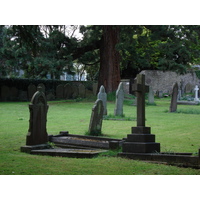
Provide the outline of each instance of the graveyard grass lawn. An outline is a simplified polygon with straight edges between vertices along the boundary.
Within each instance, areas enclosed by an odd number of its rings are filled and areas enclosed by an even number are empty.
[[[26,135],[28,131],[29,121],[29,117],[28,102],[6,103],[0,102],[0,143],[0,175],[43,175],[47,174],[76,175],[138,175],[142,174],[146,175],[169,174],[179,175],[189,174],[191,175],[200,174],[200,169],[182,168],[161,164],[155,164],[116,157],[117,152],[111,152],[104,154],[92,159],[81,159],[32,155],[20,152],[20,147],[25,145],[26,141]],[[156,106],[146,106],[146,125],[151,127],[152,133],[156,135],[156,142],[161,143],[161,152],[188,152],[197,154],[200,143],[200,137],[199,114],[170,113],[165,110],[169,110],[170,98],[156,100]],[[47,132],[52,135],[56,135],[61,131],[69,131],[70,134],[80,134],[84,135],[88,129],[90,120],[91,113],[94,102],[54,101],[49,103],[49,109],[47,115]],[[131,133],[131,127],[136,125],[136,121],[119,121],[103,120],[102,132],[107,137],[122,139]],[[128,117],[136,117],[136,107],[124,104],[124,114]],[[200,111],[200,106],[194,106],[178,105],[178,109],[188,110],[193,109]],[[107,110],[108,114],[113,114],[115,106],[115,102],[107,102]]]

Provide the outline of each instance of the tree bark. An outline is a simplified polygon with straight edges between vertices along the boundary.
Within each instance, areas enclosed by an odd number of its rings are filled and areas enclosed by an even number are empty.
[[[119,27],[117,26],[112,26],[104,25],[103,28],[103,35],[100,48],[100,68],[98,82],[98,91],[102,84],[104,86],[107,93],[109,93],[117,90],[120,80],[120,55],[118,51],[116,49],[116,45],[119,41]]]

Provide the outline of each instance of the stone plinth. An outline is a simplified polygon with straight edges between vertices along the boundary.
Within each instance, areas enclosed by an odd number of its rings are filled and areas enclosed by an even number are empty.
[[[151,131],[150,127],[142,127],[138,126],[140,127],[132,127],[132,134],[128,134],[127,137],[126,141],[123,143],[122,147],[122,151],[125,153],[151,153],[160,152],[160,143],[156,143],[155,140],[155,135],[150,133]]]
[[[137,127],[132,127],[132,134],[127,135],[127,139],[125,141],[122,146],[122,149],[123,153],[149,153],[160,152],[160,143],[155,143],[155,135],[151,135],[151,128],[145,126],[145,93],[149,91],[149,87],[145,85],[145,75],[143,75],[139,74],[138,76],[137,74],[137,79],[133,85],[132,86],[132,92],[136,92],[137,98]]]

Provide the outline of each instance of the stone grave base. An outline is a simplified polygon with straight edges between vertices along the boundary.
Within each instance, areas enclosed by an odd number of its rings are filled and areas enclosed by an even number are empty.
[[[21,148],[21,152],[25,152],[31,154],[42,155],[57,156],[66,157],[83,158],[92,158],[96,156],[100,153],[106,152],[106,150],[96,149],[70,149],[54,148],[51,146],[47,144],[41,144],[39,145],[30,145],[22,146]]]
[[[91,136],[77,135],[69,134],[66,132],[62,132],[64,131],[60,132],[60,135],[52,136],[49,137],[49,141],[54,143],[56,146],[64,148],[71,148],[92,149],[90,148],[97,149],[117,149],[121,147],[124,140],[116,139],[101,137]]]
[[[157,163],[167,164],[172,165],[183,167],[190,167],[200,169],[200,154],[199,152],[199,156],[192,156],[192,153],[163,153],[128,153],[124,152],[126,153],[119,153],[118,156],[135,160],[139,160]]]
[[[96,156],[100,153],[106,152],[106,150],[102,150],[86,149],[68,149],[56,148],[54,149],[47,149],[33,150],[32,149],[31,154],[43,155],[56,156],[64,157],[81,158],[92,158]]]
[[[67,131],[61,131],[59,135],[52,136],[48,136],[50,142],[54,143],[55,147],[54,149],[50,144],[30,145],[22,146],[20,151],[32,154],[46,155],[55,156],[67,157],[86,158],[91,158],[98,155],[99,153],[106,152],[106,149],[117,149],[122,146],[123,140],[109,138],[101,137],[90,136],[78,135],[69,134]]]
[[[198,105],[200,102],[190,101],[177,101],[177,104],[180,105]]]
[[[30,145],[22,146],[21,148],[21,152],[31,153],[33,150],[50,149],[53,148],[48,144],[40,144],[38,145]]]

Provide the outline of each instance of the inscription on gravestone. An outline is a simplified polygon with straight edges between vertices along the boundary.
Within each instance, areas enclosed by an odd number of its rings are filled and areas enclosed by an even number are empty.
[[[116,101],[114,115],[117,116],[122,116],[123,114],[123,108],[124,94],[123,83],[121,82],[118,87],[118,88],[116,92]]]
[[[38,91],[34,94],[29,105],[30,117],[29,124],[29,128],[26,140],[26,145],[34,145],[43,144],[47,142],[48,142],[48,137],[46,129],[47,115],[48,107],[46,99],[41,87],[38,87]]]
[[[103,116],[103,104],[102,100],[98,99],[95,103],[92,109],[91,120],[90,118],[89,133],[91,135],[97,135],[101,133],[102,124]]]
[[[97,100],[98,99],[102,100],[104,109],[103,114],[106,115],[107,115],[107,94],[106,94],[104,86],[102,85],[100,88],[99,92],[97,96]]]

